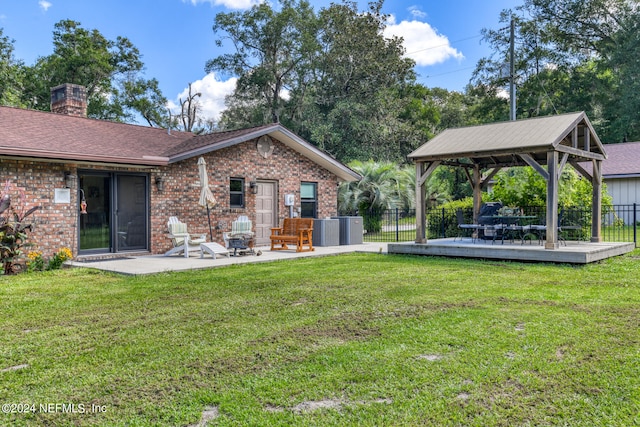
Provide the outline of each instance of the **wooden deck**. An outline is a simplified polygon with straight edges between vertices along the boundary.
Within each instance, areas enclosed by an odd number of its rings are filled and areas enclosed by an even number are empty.
[[[405,243],[388,243],[388,254],[405,254],[486,259],[532,262],[545,262],[579,264],[586,264],[617,256],[633,251],[635,247],[635,243],[597,243],[569,241],[561,245],[558,249],[548,250],[535,242],[522,244],[520,242],[512,243],[489,242],[479,241],[473,242],[469,239],[458,239],[449,238],[429,240],[426,244],[419,244],[411,242]]]

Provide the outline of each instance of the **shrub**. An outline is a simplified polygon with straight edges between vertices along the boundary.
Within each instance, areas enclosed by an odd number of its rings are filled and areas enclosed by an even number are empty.
[[[44,270],[44,259],[41,251],[32,251],[27,254],[27,271],[31,272],[36,271],[40,271]]]
[[[52,270],[59,269],[64,262],[72,258],[72,253],[70,249],[65,247],[60,249],[49,261],[46,270]]]
[[[27,258],[27,271],[29,272],[49,270],[55,270],[60,268],[64,262],[72,258],[72,253],[69,248],[63,247],[55,255],[45,263],[45,259],[42,255],[42,251],[33,251],[28,253]]]

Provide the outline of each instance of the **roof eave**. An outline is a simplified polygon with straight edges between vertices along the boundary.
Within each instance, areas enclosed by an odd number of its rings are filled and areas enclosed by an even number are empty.
[[[1,147],[2,156],[12,156],[30,158],[36,158],[52,160],[63,160],[68,161],[108,163],[148,166],[162,166],[168,164],[169,159],[165,157],[153,156],[144,156],[141,158],[120,157],[114,156],[90,155],[78,153],[52,152],[43,150],[25,149],[10,147]]]
[[[271,135],[287,146],[313,161],[331,172],[343,181],[350,182],[360,180],[362,177],[357,173],[304,140],[293,133],[280,124],[276,123],[270,126],[260,128],[233,138],[181,153],[170,157],[169,163],[173,163],[236,145],[240,143],[252,140],[264,135]]]
[[[333,158],[316,147],[307,142],[289,130],[279,124],[273,133],[277,136],[279,140],[291,148],[333,173],[344,182],[351,182],[361,180],[362,176],[347,166]]]
[[[274,125],[266,128],[256,129],[255,131],[251,132],[219,142],[214,143],[195,149],[186,151],[169,157],[169,163],[175,163],[190,158],[205,154],[225,148],[230,147],[243,142],[260,137],[261,136],[270,132],[275,127],[279,125],[275,124]]]
[[[603,179],[627,179],[640,178],[640,173],[631,173],[627,174],[603,174]]]
[[[599,149],[604,159],[606,159],[607,155],[603,145],[596,133],[585,112],[582,110],[574,120],[570,126],[553,142],[553,147],[557,148],[561,146],[561,142],[582,122],[586,125],[590,134],[590,139],[592,138],[596,145]]]
[[[548,144],[543,144],[545,145],[535,146],[523,147],[516,150],[510,149],[495,151],[478,151],[442,154],[441,155],[435,154],[421,155],[412,153],[407,156],[410,159],[427,161],[452,159],[457,158],[485,158],[502,156],[516,154],[520,154],[543,153],[548,151],[552,146]]]

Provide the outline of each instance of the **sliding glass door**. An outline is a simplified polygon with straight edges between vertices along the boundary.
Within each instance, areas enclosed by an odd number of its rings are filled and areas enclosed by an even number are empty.
[[[148,204],[147,177],[139,175],[124,175],[118,174],[116,177],[115,220],[117,231],[116,251],[148,249]]]
[[[148,222],[149,213],[148,200],[148,176],[144,174],[132,174],[108,172],[98,172],[88,171],[79,173],[79,193],[78,198],[80,202],[79,227],[79,245],[81,254],[118,252],[132,250],[148,250],[149,239]]]

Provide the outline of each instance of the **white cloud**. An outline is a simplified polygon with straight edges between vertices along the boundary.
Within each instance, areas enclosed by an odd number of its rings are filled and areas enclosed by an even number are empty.
[[[209,3],[213,6],[223,6],[229,9],[248,9],[257,4],[263,3],[263,0],[181,0],[184,2],[188,2],[195,5],[202,3]]]
[[[420,10],[419,6],[410,6],[408,9],[412,16],[413,16],[416,18],[425,18],[427,17],[427,13]]]
[[[206,120],[212,119],[218,121],[221,113],[225,108],[225,97],[233,92],[235,88],[237,79],[231,78],[225,81],[218,81],[214,73],[209,73],[203,79],[192,82],[192,93],[201,93],[200,97],[196,98],[199,106],[199,115]],[[188,96],[188,86],[181,93],[176,96],[175,100],[168,102],[168,107],[175,115],[180,111],[180,99],[185,100]]]
[[[437,31],[427,23],[414,20],[412,21],[402,21],[396,24],[395,21],[385,29],[385,37],[398,36],[404,39],[404,47],[406,48],[407,56],[415,60],[418,66],[428,66],[444,62],[449,59],[454,58],[461,61],[464,57],[463,54],[451,46],[447,37],[437,33]]]
[[[38,3],[41,9],[45,12],[49,11],[48,10],[52,5],[52,3],[48,1],[44,0],[40,0]]]

